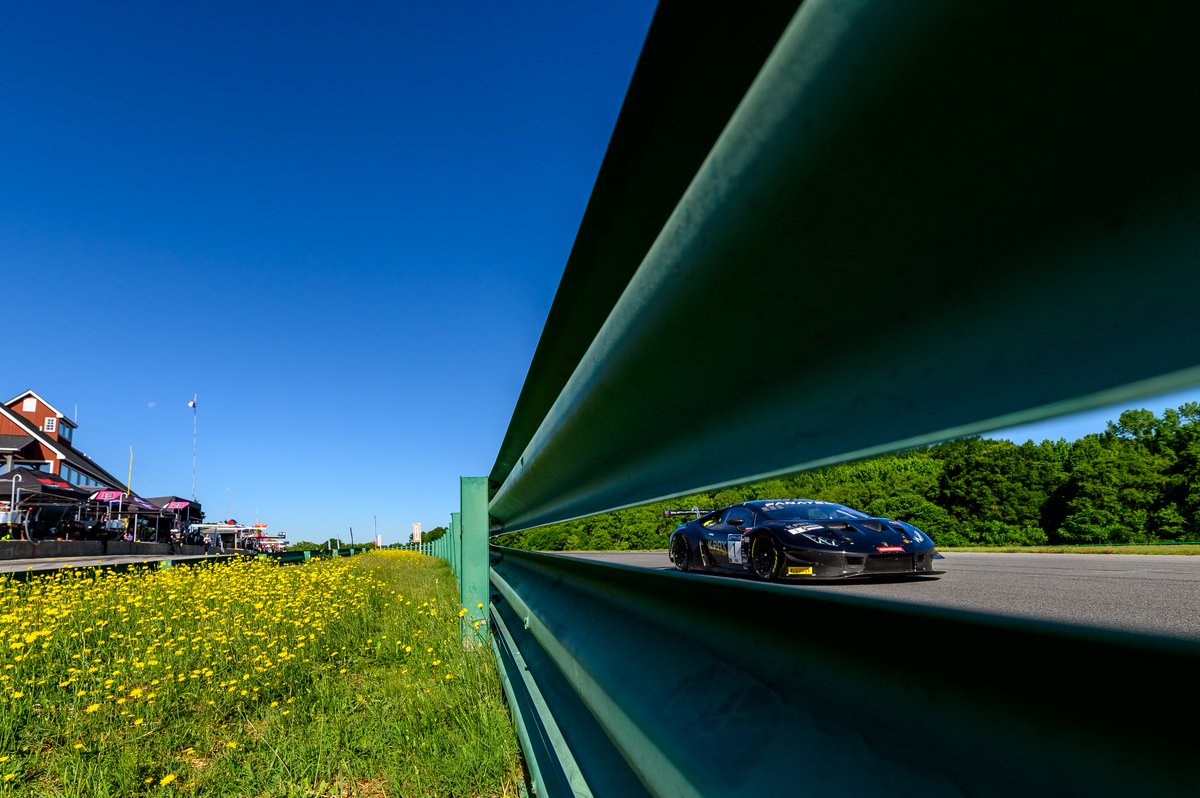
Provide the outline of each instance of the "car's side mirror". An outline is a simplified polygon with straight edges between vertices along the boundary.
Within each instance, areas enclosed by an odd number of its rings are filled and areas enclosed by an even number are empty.
[[[733,526],[741,526],[745,523],[744,519],[729,519],[726,523]]]

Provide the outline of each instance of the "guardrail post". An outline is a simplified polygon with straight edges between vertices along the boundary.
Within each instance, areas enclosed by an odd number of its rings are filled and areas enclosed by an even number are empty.
[[[461,537],[459,582],[461,606],[466,609],[466,614],[461,617],[461,630],[464,638],[470,638],[479,633],[486,619],[489,580],[488,547],[489,520],[488,511],[488,486],[486,477],[461,477],[461,490],[460,497],[461,519],[460,529]]]
[[[449,557],[449,563],[456,577],[460,577],[461,573],[460,561],[461,537],[461,512],[456,512],[451,514],[451,525],[448,534],[450,538],[448,553]]]

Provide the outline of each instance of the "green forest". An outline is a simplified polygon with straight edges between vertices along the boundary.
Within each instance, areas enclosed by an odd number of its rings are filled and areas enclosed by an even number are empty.
[[[1157,416],[1147,409],[1126,410],[1103,431],[1072,441],[1017,442],[971,437],[791,475],[498,536],[493,542],[513,547],[540,550],[662,550],[679,519],[663,518],[663,509],[714,509],[744,500],[766,498],[812,498],[845,504],[872,514],[909,521],[930,534],[941,547],[989,545],[1012,546],[1178,542],[1200,540],[1200,403],[1190,402]]]

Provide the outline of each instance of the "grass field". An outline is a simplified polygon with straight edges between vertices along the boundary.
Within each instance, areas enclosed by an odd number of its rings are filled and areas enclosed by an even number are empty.
[[[444,563],[412,552],[376,552],[354,557],[287,566],[259,560],[126,572],[64,571],[24,583],[0,580],[0,795],[81,796],[193,795],[198,796],[516,796],[522,777],[519,750],[489,647],[462,645],[455,581]]]

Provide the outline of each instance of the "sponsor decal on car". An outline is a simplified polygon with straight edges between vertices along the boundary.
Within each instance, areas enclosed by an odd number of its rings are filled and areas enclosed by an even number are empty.
[[[787,501],[779,501],[767,502],[762,506],[766,510],[770,510],[784,507],[795,506],[813,505],[822,503],[815,500],[789,500]]]
[[[727,535],[727,547],[728,557],[730,562],[739,564],[743,563],[743,557],[742,553],[743,545],[743,538],[741,534],[731,534]]]
[[[809,524],[803,523],[786,526],[786,528],[792,535],[813,531],[824,529],[824,526],[820,524]]]
[[[787,575],[813,575],[813,566],[787,566]]]
[[[877,546],[875,551],[882,553],[902,553],[906,550],[902,546],[894,545],[889,546]]]

